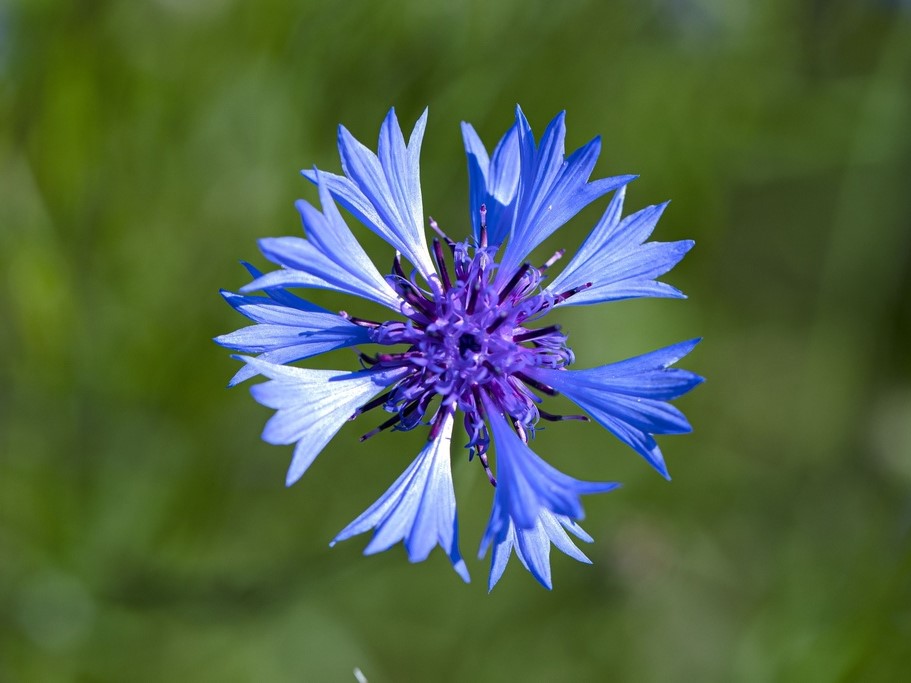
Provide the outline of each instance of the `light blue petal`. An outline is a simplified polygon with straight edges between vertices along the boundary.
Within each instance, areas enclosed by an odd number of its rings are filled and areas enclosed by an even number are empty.
[[[240,295],[226,290],[219,291],[230,306],[246,317],[258,323],[284,325],[297,325],[301,321],[300,315],[320,314],[339,318],[336,314],[298,297],[291,295],[290,299],[283,301],[271,296],[265,297]],[[257,271],[256,278],[261,275]]]
[[[424,237],[424,220],[419,170],[419,157],[427,116],[426,109],[414,127],[407,149],[394,109],[391,109],[381,127],[378,144],[378,157],[385,174],[388,188],[399,215],[406,222],[417,237]]]
[[[390,110],[382,126],[379,139],[379,156],[355,139],[344,126],[339,126],[338,145],[345,177],[326,173],[325,183],[332,195],[367,227],[384,239],[411,262],[425,278],[430,278],[435,272],[428,250],[423,224],[424,217],[419,176],[419,156],[427,115],[426,109],[417,122],[406,147],[394,110]],[[313,182],[317,182],[317,172],[303,171],[303,175]]]
[[[652,435],[667,433],[683,433],[691,430],[690,425],[680,411],[665,401],[678,397],[703,382],[702,378],[685,370],[668,368],[686,354],[701,340],[693,339],[616,363],[585,370],[557,370],[534,368],[527,371],[529,376],[556,389],[589,413],[597,422],[643,456],[665,479],[669,477],[661,452]]]
[[[270,381],[252,386],[251,393],[258,403],[278,411],[267,423],[262,436],[266,442],[279,445],[297,443],[286,479],[289,486],[298,480],[329,441],[360,407],[381,390],[401,379],[411,371],[407,368],[377,369],[354,372],[308,369],[272,364],[256,358],[241,356],[242,360],[254,367],[255,371],[268,377]]]
[[[403,302],[376,270],[355,270],[352,266],[353,261],[343,259],[338,261],[322,252],[317,245],[305,239],[296,237],[260,238],[259,247],[265,257],[284,268],[260,277],[241,289],[243,293],[273,287],[298,287],[326,289],[356,296],[379,303],[398,312]]]
[[[321,335],[319,329],[307,331],[283,325],[260,324],[245,327],[230,333],[215,338],[216,342],[225,347],[240,352],[257,354],[291,346],[298,346],[307,341],[311,342],[316,346],[326,346],[326,351],[346,345],[347,340],[351,337],[344,328],[336,329],[328,328]],[[364,343],[369,341],[369,334],[358,333],[352,343]]]
[[[535,527],[543,510],[573,519],[580,519],[584,516],[580,495],[606,492],[617,488],[618,484],[611,482],[593,482],[578,480],[557,470],[538,457],[517,435],[491,401],[484,398],[484,404],[496,451],[496,466],[497,482],[492,513],[481,544],[482,554],[491,543],[500,543],[506,538],[510,524],[514,524],[518,532]]]
[[[545,533],[537,527],[530,529],[517,529],[516,553],[525,568],[548,590],[552,589],[552,585],[550,561],[550,542]]]
[[[317,185],[323,213],[316,212],[306,201],[298,200],[296,206],[301,214],[307,237],[316,244],[322,253],[337,263],[344,263],[347,270],[368,282],[377,286],[384,280],[343,219],[333,199],[327,184],[319,171],[315,171],[317,175]]]
[[[261,290],[268,294],[270,290],[291,287],[328,289],[335,289],[334,285],[323,278],[288,267],[269,272],[261,275],[239,289],[243,293],[249,293]],[[259,246],[262,251],[264,244],[270,248],[281,249],[281,242],[275,242],[278,238],[268,238],[268,240],[259,240]],[[280,255],[273,258],[285,258]],[[301,238],[284,238],[292,240]]]
[[[481,206],[487,207],[486,220],[489,244],[496,245],[505,241],[511,231],[515,215],[515,205],[520,169],[518,130],[514,124],[502,138],[495,149],[493,156],[489,158],[486,149],[471,124],[463,122],[462,128],[469,172],[470,212],[475,240],[480,240]]]
[[[493,588],[502,576],[510,558],[516,542],[515,526],[510,524],[508,529],[502,540],[494,544],[491,559],[491,568],[488,580],[488,591],[492,591]],[[486,551],[486,547],[482,545],[479,555],[481,558]]]
[[[252,352],[271,350],[287,345],[329,342],[335,343],[348,340],[352,343],[366,343],[370,341],[369,331],[365,328],[354,324],[336,314],[320,309],[310,311],[286,306],[266,297],[252,297],[223,292],[225,299],[241,313],[258,323],[216,338],[217,342],[231,349]]]
[[[295,297],[294,306],[283,304],[271,298],[245,296],[223,291],[223,296],[236,310],[258,323],[215,338],[216,342],[225,347],[244,353],[259,354],[259,359],[272,363],[282,364],[308,358],[329,351],[371,341],[369,331],[365,328],[351,323],[340,316]],[[228,386],[233,386],[256,375],[256,371],[251,365],[245,364],[232,379]]]
[[[590,283],[589,287],[556,305],[576,306],[630,298],[649,297],[684,298],[679,290],[655,280],[675,266],[692,247],[694,243],[690,240],[667,243],[645,242],[651,234],[667,203],[648,207],[621,220],[622,205],[625,192],[622,188],[616,194],[602,217],[574,257],[546,289],[556,295]]]
[[[302,199],[296,203],[309,240],[296,237],[266,238],[259,241],[260,249],[269,260],[283,266],[283,270],[260,276],[240,291],[246,292],[277,287],[316,287],[360,296],[399,311],[402,301],[376,268],[352,234],[337,209],[322,174],[317,173],[317,179],[323,212]]]
[[[573,521],[567,517],[554,514],[542,508],[534,526],[529,529],[517,529],[511,521],[508,530],[503,539],[494,545],[487,590],[491,590],[501,578],[513,549],[525,568],[547,589],[552,589],[550,559],[550,544],[554,545],[560,550],[574,559],[591,565],[591,560],[575,546],[566,531],[568,530],[585,542],[591,542],[592,538]]]
[[[448,413],[436,439],[430,441],[406,470],[376,502],[336,536],[331,545],[372,529],[377,530],[365,551],[365,555],[384,551],[400,541],[404,542],[410,561],[417,562],[425,560],[436,545],[440,546],[449,557],[455,570],[464,581],[469,582],[468,571],[458,547],[458,530],[455,499],[450,466],[450,450],[453,421],[452,415]]]
[[[591,564],[591,560],[573,543],[565,529],[569,529],[580,539],[590,543],[593,539],[574,521],[564,516],[557,516],[545,511],[540,518],[540,522],[551,542],[563,553],[582,563]]]
[[[305,300],[290,292],[284,289],[278,288],[270,288],[265,291],[266,297],[278,303],[291,308],[297,308],[301,310],[317,312],[330,312],[325,309]],[[250,263],[246,262],[240,262],[254,279],[262,277],[263,273]]]
[[[480,237],[480,206],[487,203],[488,195],[487,179],[489,170],[489,157],[486,149],[474,128],[470,123],[462,121],[461,126],[468,167],[469,181],[469,207],[473,228],[473,235],[477,241]]]
[[[600,152],[600,139],[596,138],[564,160],[565,116],[562,112],[553,119],[542,137],[540,145],[536,147],[533,135],[521,109],[517,108],[516,125],[521,169],[515,221],[501,263],[498,280],[508,280],[530,252],[591,202],[603,195],[630,182],[636,176],[619,176],[587,182]]]

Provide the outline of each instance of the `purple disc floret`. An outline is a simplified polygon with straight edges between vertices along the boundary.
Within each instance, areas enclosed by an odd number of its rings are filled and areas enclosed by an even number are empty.
[[[427,445],[381,497],[337,536],[333,543],[373,530],[366,554],[383,551],[402,541],[412,562],[422,561],[439,544],[462,579],[470,579],[458,545],[458,528],[450,462],[450,445],[457,412],[462,414],[469,460],[479,461],[495,491],[491,516],[481,544],[481,554],[493,546],[489,588],[499,580],[513,552],[540,583],[551,588],[550,545],[581,562],[589,561],[569,537],[592,541],[578,523],[584,516],[580,496],[614,490],[617,483],[580,481],[553,468],[528,447],[541,421],[594,420],[642,456],[663,476],[670,477],[654,435],[691,432],[686,416],[669,403],[703,381],[698,375],[671,366],[696,346],[697,338],[615,363],[581,370],[570,369],[575,357],[560,326],[543,320],[552,309],[643,297],[684,298],[680,290],[659,281],[694,246],[692,241],[648,242],[666,203],[623,216],[623,204],[630,175],[589,180],[601,147],[598,137],[566,157],[564,114],[556,116],[538,142],[519,108],[514,122],[490,155],[469,123],[462,126],[468,163],[471,236],[455,242],[430,218],[435,236],[428,245],[419,177],[419,155],[427,117],[425,110],[406,143],[393,110],[382,125],[376,154],[340,126],[338,139],[343,174],[303,171],[318,188],[321,209],[302,199],[297,203],[306,236],[261,239],[261,252],[280,268],[264,274],[248,265],[253,280],[238,293],[222,292],[229,303],[255,324],[215,339],[246,363],[230,382],[234,385],[259,374],[269,381],[252,387],[253,398],[276,411],[262,435],[270,443],[295,445],[286,483],[297,481],[346,421],[379,408],[389,415],[361,437],[362,441],[384,431],[429,426]],[[560,250],[538,267],[527,256],[583,208],[611,191],[613,198],[579,250],[552,279],[550,271],[566,252]],[[290,289],[323,289],[368,300],[388,311],[372,320],[326,310],[292,293]],[[382,276],[345,223],[336,202],[395,249],[391,273]],[[361,368],[348,371],[312,370],[290,364],[344,347],[355,348]],[[545,398],[559,393],[578,405],[585,414],[556,415],[542,408]]]

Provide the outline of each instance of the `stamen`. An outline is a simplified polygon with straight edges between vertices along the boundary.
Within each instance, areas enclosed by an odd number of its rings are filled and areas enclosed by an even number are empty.
[[[406,276],[403,270],[401,262],[401,254],[397,251],[393,262],[391,275],[386,277],[398,294],[409,304],[416,309],[418,313],[429,321],[434,319],[433,303],[427,299],[423,292],[412,279]]]
[[[434,419],[428,434],[428,441],[432,441],[436,439],[439,434],[446,419],[453,414],[454,410],[451,406],[445,406],[438,414],[435,419]]]
[[[526,262],[516,272],[501,292],[499,298],[498,303],[502,305],[508,296],[509,296],[519,283],[522,278],[531,268],[530,264]]]
[[[378,362],[390,363],[406,361],[423,356],[424,354],[419,351],[409,351],[404,353],[390,354],[380,353],[376,355]]]
[[[433,231],[437,233],[447,244],[451,248],[455,247],[455,242],[443,231],[441,229],[438,224],[433,217],[428,216],[429,225]]]
[[[339,312],[340,317],[341,317],[352,323],[363,327],[372,328],[376,328],[380,327],[382,323],[375,321],[354,316],[349,314],[344,310]]]
[[[356,351],[359,360],[364,367],[369,367],[374,365],[380,361],[376,356],[371,356],[365,353],[360,351]]]
[[[413,282],[409,279],[405,277],[398,254],[393,264],[393,275],[387,276],[387,280],[391,278],[391,283],[398,294],[424,317],[429,321],[434,318],[433,309],[433,303],[427,299],[421,289]]]
[[[549,413],[539,408],[538,411],[540,417],[545,420],[554,422],[565,421],[577,421],[590,422],[590,417],[583,415],[558,415]]]
[[[486,454],[479,451],[478,454],[479,459],[484,469],[490,483],[493,487],[497,487],[497,481],[492,472]]]
[[[407,289],[403,288],[400,294],[406,302],[416,309],[416,313],[422,316],[428,322],[433,319],[432,304],[425,299],[414,293],[412,289]]]
[[[407,278],[402,267],[401,260],[401,254],[397,251],[396,251],[392,266],[392,273],[398,276],[403,280],[407,281]]]
[[[492,333],[502,325],[509,316],[509,311],[500,311],[497,315],[494,321],[485,329],[488,334]]]
[[[476,281],[472,284],[466,309],[466,312],[470,315],[474,314],[479,292],[481,288],[481,281]]]
[[[359,438],[360,443],[369,439],[383,431],[393,426],[402,420],[402,413],[398,413],[372,430],[366,433]]]
[[[561,326],[558,324],[557,324],[546,327],[537,329],[529,330],[513,337],[513,342],[524,342],[543,337],[561,330]]]
[[[433,238],[433,256],[440,273],[441,281],[443,285],[444,291],[448,291],[452,285],[447,266],[445,261],[441,243],[438,238]]]
[[[480,388],[476,385],[471,387],[471,391],[477,416],[481,424],[481,428],[486,438],[487,434],[487,427],[483,422],[486,417],[486,410],[481,397]],[[482,455],[486,449],[486,445],[484,450],[479,450],[479,455]]]
[[[350,419],[352,420],[363,414],[384,404],[387,400],[391,398],[394,393],[394,390],[390,390],[366,403],[354,412],[354,413]]]
[[[566,291],[562,293],[555,298],[555,304],[560,303],[564,301],[574,295],[591,287],[593,282],[588,282],[584,284]]]
[[[549,396],[558,396],[559,392],[547,385],[537,381],[520,372],[514,374],[514,376],[523,382]]]
[[[519,420],[514,418],[512,421],[517,434],[523,443],[528,443],[527,433],[523,424]]]
[[[561,259],[565,253],[565,249],[560,249],[553,254],[538,270],[542,273],[548,269]]]
[[[482,204],[479,209],[480,217],[480,233],[479,246],[485,249],[488,245],[488,231],[486,221],[487,209],[486,204]]]

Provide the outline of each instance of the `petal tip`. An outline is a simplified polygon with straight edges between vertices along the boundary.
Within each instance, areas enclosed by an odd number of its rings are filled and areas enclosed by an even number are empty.
[[[470,583],[470,575],[469,575],[466,563],[462,560],[461,560],[452,566],[458,575],[463,581],[465,584]]]

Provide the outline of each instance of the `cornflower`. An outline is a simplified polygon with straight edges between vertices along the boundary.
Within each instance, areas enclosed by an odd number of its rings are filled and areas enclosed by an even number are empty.
[[[624,175],[589,181],[601,148],[597,137],[566,158],[564,113],[552,120],[538,143],[519,107],[514,122],[490,156],[470,123],[461,124],[468,162],[472,235],[457,243],[430,217],[428,223],[435,235],[428,246],[419,177],[419,155],[428,112],[419,118],[406,144],[393,109],[382,124],[376,155],[340,125],[338,139],[343,175],[305,170],[303,175],[317,186],[321,209],[303,200],[296,202],[307,237],[264,238],[258,242],[264,257],[281,268],[264,274],[247,264],[253,280],[238,293],[223,291],[226,301],[255,324],[216,339],[217,343],[246,355],[230,386],[260,374],[269,380],[250,388],[256,401],[277,411],[264,428],[263,439],[272,444],[295,444],[286,484],[294,484],[348,420],[381,408],[389,416],[360,438],[364,441],[383,431],[429,426],[426,446],[380,498],[335,537],[331,544],[373,530],[365,555],[383,551],[402,541],[412,562],[423,561],[438,544],[462,579],[470,580],[459,546],[450,446],[458,413],[467,435],[468,460],[479,462],[494,490],[492,511],[480,545],[480,557],[493,547],[488,589],[501,578],[512,551],[540,583],[551,589],[550,545],[580,561],[590,562],[571,539],[593,540],[578,524],[584,515],[580,496],[614,490],[618,483],[582,481],[556,470],[528,447],[541,421],[594,420],[670,478],[654,435],[691,432],[685,416],[669,402],[703,381],[694,373],[670,367],[696,346],[696,338],[623,361],[583,370],[569,370],[575,359],[560,325],[541,322],[554,309],[641,297],[684,298],[680,291],[656,279],[674,267],[693,245],[693,241],[647,242],[666,203],[621,216],[626,187],[636,176]],[[526,259],[530,253],[583,208],[611,191],[613,198],[579,250],[556,277],[549,279],[551,269],[565,253],[561,249],[537,268]],[[326,310],[289,292],[296,288],[317,288],[359,297],[392,311],[391,318],[367,319]],[[390,274],[382,276],[349,229],[336,202],[396,250]],[[342,347],[357,347],[360,370],[317,370],[288,365]],[[586,414],[557,416],[541,408],[543,396],[565,395]],[[360,349],[364,344],[380,347],[371,354]]]

